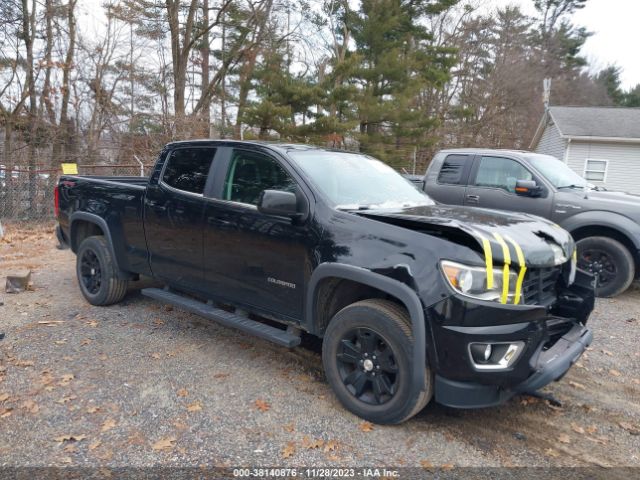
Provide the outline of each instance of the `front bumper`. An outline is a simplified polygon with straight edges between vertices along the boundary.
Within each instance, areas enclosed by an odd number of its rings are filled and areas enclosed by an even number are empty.
[[[533,392],[554,381],[560,380],[591,343],[593,338],[592,330],[578,324],[562,337],[548,350],[542,351],[536,356],[535,364],[531,365],[534,371],[526,380],[512,387],[504,387],[496,385],[486,385],[470,382],[461,382],[447,379],[436,374],[435,385],[435,397],[437,402],[444,405],[457,408],[475,408],[499,405],[518,393]]]
[[[592,341],[593,334],[585,325],[594,305],[593,288],[590,275],[579,272],[572,287],[558,289],[556,302],[549,307],[504,305],[486,302],[478,302],[454,295],[427,309],[426,314],[432,337],[428,351],[430,366],[435,373],[435,398],[438,403],[459,408],[472,408],[498,405],[517,393],[532,392],[562,377]],[[472,361],[469,350],[469,343],[517,343],[523,347],[514,363],[503,369],[482,370]]]

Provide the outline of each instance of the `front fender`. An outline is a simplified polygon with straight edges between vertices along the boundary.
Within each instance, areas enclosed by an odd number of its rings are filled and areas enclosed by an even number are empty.
[[[413,359],[412,384],[416,392],[425,390],[424,375],[423,369],[426,365],[426,333],[424,312],[422,304],[415,291],[405,284],[397,280],[371,271],[364,268],[335,263],[322,263],[314,270],[309,282],[307,293],[304,323],[305,329],[311,333],[318,334],[315,317],[317,297],[316,292],[321,280],[329,277],[345,279],[364,284],[385,292],[399,299],[407,309],[410,315],[412,332],[414,340]]]
[[[624,215],[606,211],[589,211],[574,215],[561,222],[560,226],[571,233],[576,230],[583,227],[604,227],[616,230],[627,237],[633,244],[637,250],[640,250],[640,225]]]

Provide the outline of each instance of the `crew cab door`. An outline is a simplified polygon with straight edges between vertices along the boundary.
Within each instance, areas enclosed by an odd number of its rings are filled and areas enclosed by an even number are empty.
[[[197,289],[201,289],[204,275],[203,264],[203,217],[205,201],[203,196],[216,150],[214,147],[179,147],[168,152],[162,170],[156,179],[152,178],[147,189],[145,199],[144,224],[151,269],[154,276],[174,285]]]
[[[465,197],[466,187],[474,156],[469,154],[450,153],[452,154],[440,153],[433,160],[434,166],[427,173],[425,180],[425,191],[432,199],[440,203],[452,205],[463,205]]]
[[[216,197],[208,200],[204,216],[205,229],[204,240],[204,265],[207,288],[218,298],[227,299],[238,305],[246,305],[256,310],[297,321],[302,316],[305,285],[310,268],[307,244],[310,238],[308,223],[300,224],[289,218],[267,215],[258,211],[257,204],[261,192],[267,189],[295,192],[299,189],[298,183],[280,160],[264,152],[240,148],[225,148],[224,159],[216,173],[224,180],[218,182]]]
[[[464,205],[468,206],[522,212],[549,218],[552,204],[552,194],[542,181],[525,166],[515,159],[506,157],[485,155],[477,155],[470,176],[470,181],[465,193]],[[540,196],[534,197],[519,196],[515,191],[517,180],[535,180],[542,188]]]

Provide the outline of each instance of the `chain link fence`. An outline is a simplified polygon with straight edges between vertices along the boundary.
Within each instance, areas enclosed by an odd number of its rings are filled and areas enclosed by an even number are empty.
[[[62,172],[58,169],[42,169],[32,170],[25,168],[0,166],[0,221],[14,223],[51,221],[54,217],[54,188]],[[115,176],[147,176],[151,170],[152,165],[129,164],[113,165],[81,165],[77,166],[79,175]]]

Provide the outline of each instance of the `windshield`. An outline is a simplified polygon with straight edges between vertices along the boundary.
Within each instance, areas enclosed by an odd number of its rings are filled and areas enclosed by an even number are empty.
[[[527,158],[536,169],[557,188],[585,188],[588,184],[583,178],[572,170],[563,162],[552,156],[539,154],[528,154]]]
[[[434,203],[426,194],[419,190],[389,166],[380,161],[364,155],[344,152],[337,152],[314,150],[290,151],[289,155],[323,193],[329,198],[336,208],[345,209],[389,208],[407,207],[421,205],[433,205]]]

